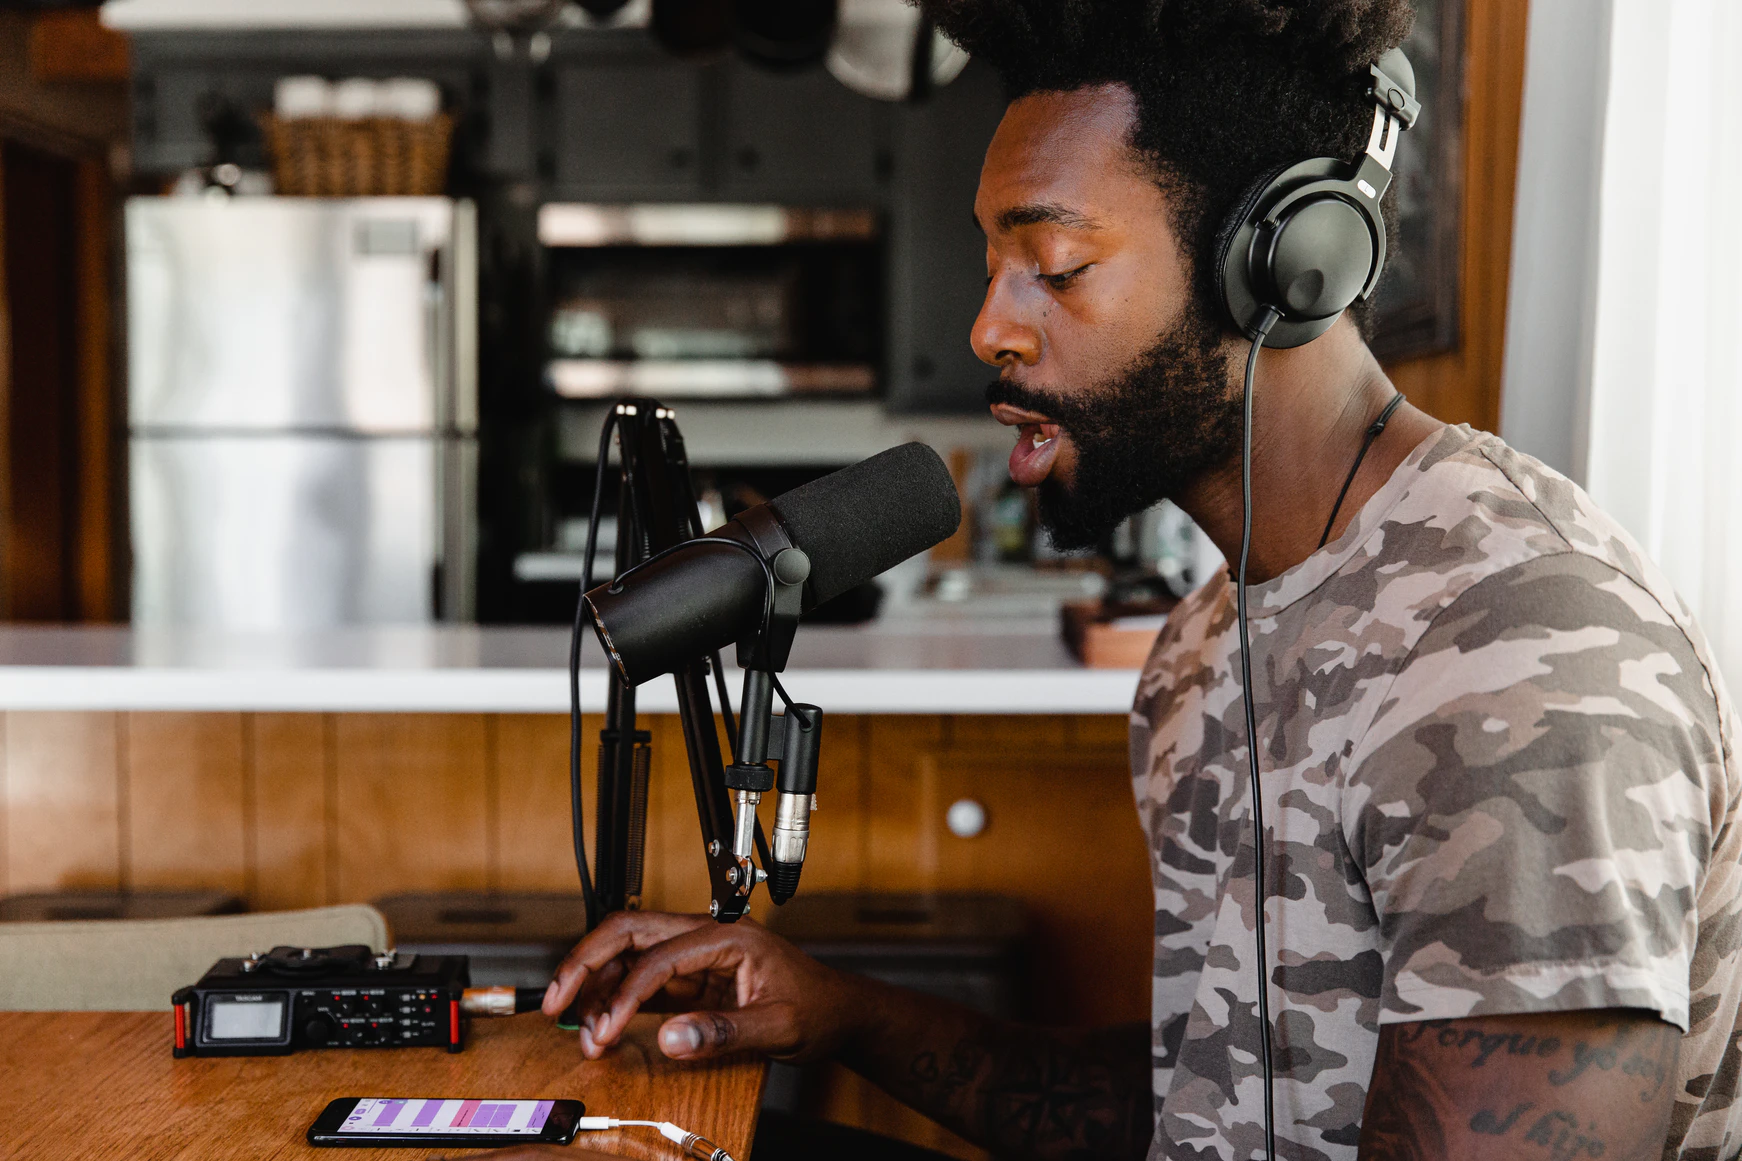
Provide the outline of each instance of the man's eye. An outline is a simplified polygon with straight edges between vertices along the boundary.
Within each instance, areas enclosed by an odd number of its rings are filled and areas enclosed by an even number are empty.
[[[1053,274],[1041,274],[1041,279],[1054,289],[1060,289],[1067,286],[1093,264],[1091,263],[1064,272]]]

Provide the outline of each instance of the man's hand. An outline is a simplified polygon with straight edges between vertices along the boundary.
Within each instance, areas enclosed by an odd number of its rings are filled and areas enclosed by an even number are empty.
[[[620,1038],[632,1015],[658,997],[661,1007],[686,1012],[664,1022],[658,1044],[669,1058],[700,1059],[731,1051],[753,1051],[785,1059],[804,1060],[829,1055],[848,1033],[855,1008],[853,980],[816,962],[751,919],[723,925],[705,917],[636,912],[613,913],[574,947],[558,970],[543,1000],[543,1012],[556,1017],[579,995],[582,1048],[587,1058],[596,1059]]]
[[[1480,1161],[1490,1158],[1512,1161],[1656,1161],[1661,1157],[1674,1099],[1681,1032],[1650,1013],[1625,1008],[1595,1011],[1421,1022],[1382,1027],[1358,1150],[1361,1161]]]
[[[632,1015],[655,999],[686,1011],[663,1024],[658,1041],[665,1055],[688,1060],[746,1049],[797,1061],[839,1053],[843,1063],[941,1124],[1012,1159],[1142,1158],[1153,1129],[1150,1032],[1147,1025],[1093,1031],[1033,1029],[990,1018],[953,1003],[830,970],[749,919],[725,926],[704,917],[636,913],[614,913],[572,950],[547,991],[542,1010],[555,1017],[580,996],[582,1049],[596,1059],[618,1040]]]

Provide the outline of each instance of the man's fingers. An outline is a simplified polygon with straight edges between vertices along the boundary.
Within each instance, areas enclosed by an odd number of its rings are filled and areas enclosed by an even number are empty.
[[[658,1040],[662,1053],[674,1059],[704,1059],[739,1051],[753,1051],[777,1055],[792,1050],[796,1031],[793,1011],[787,1003],[756,1005],[730,1012],[695,1012],[674,1017],[662,1024]]]
[[[567,1008],[589,973],[597,970],[626,951],[644,949],[711,922],[703,917],[644,912],[617,912],[609,916],[594,930],[577,943],[565,958],[547,990],[541,1006],[545,1014],[555,1017]]]
[[[641,1005],[679,975],[693,975],[712,971],[733,972],[742,957],[742,950],[730,927],[709,924],[648,949],[639,956],[619,987],[608,1011],[595,1025],[595,1037],[603,1044],[613,1043]]]
[[[632,953],[625,954],[586,974],[571,1001],[571,1005],[576,1006],[582,1011],[602,1010],[607,1007],[632,962]]]

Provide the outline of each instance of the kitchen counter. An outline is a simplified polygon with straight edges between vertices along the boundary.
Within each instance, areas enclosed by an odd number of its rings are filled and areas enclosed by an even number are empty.
[[[568,632],[548,628],[405,627],[247,635],[190,631],[8,626],[0,629],[0,710],[152,710],[339,712],[566,712]],[[943,616],[886,619],[863,626],[808,626],[801,629],[783,682],[792,696],[835,713],[940,714],[1110,714],[1128,711],[1136,684],[1136,671],[1084,669],[1068,654],[1051,619]],[[582,706],[602,710],[606,686],[604,657],[589,635],[583,655]],[[677,707],[672,682],[664,677],[641,687],[637,708],[646,713],[673,713]],[[736,703],[739,679],[734,669],[728,685]]]

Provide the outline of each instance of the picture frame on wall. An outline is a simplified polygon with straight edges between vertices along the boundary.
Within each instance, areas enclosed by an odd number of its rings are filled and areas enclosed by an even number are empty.
[[[1390,245],[1385,272],[1376,291],[1370,347],[1382,362],[1396,362],[1456,349],[1459,344],[1460,255],[1462,232],[1464,129],[1465,0],[1416,0],[1416,22],[1403,47],[1414,69],[1422,112],[1415,126],[1402,139],[1392,188],[1400,226]]]

